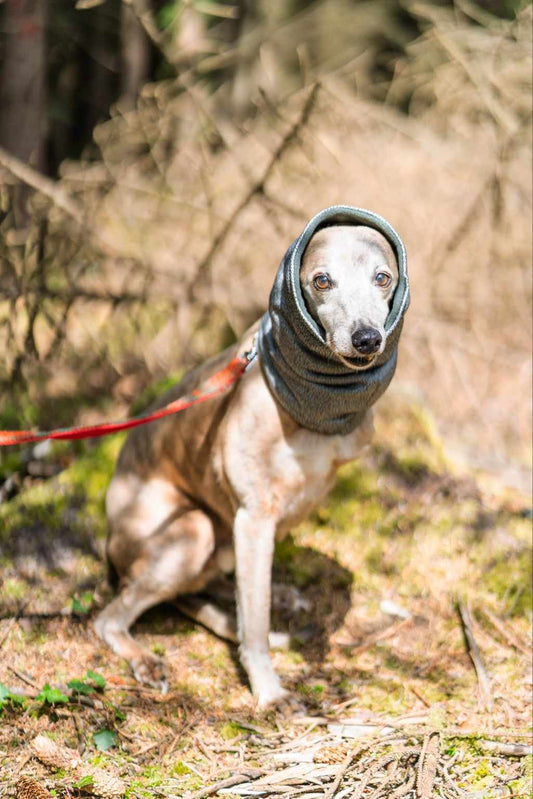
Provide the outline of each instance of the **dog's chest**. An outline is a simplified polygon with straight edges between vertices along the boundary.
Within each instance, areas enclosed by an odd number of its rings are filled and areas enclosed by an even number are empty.
[[[287,440],[280,440],[270,453],[266,491],[270,493],[272,510],[277,519],[277,534],[282,535],[293,525],[305,517],[326,495],[332,487],[339,462],[339,453],[337,442],[304,430],[301,430]]]

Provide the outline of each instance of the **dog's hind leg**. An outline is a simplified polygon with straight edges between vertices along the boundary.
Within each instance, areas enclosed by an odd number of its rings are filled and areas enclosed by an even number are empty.
[[[131,636],[128,629],[143,612],[167,599],[167,593],[163,591],[154,591],[148,576],[134,581],[125,586],[116,598],[99,614],[94,623],[95,632],[112,648],[114,652],[128,661],[137,680],[142,683],[146,683],[165,692],[168,687],[165,663],[154,655]]]
[[[165,664],[133,638],[128,629],[144,611],[164,601],[170,601],[180,594],[199,591],[212,576],[208,563],[214,548],[214,533],[211,521],[206,514],[196,509],[170,513],[166,521],[159,520],[158,526],[141,538],[138,533],[139,520],[147,516],[137,503],[126,516],[121,525],[117,525],[110,539],[109,553],[112,560],[114,551],[117,558],[127,549],[134,553],[121,575],[121,589],[118,595],[98,616],[94,625],[97,633],[116,653],[128,660],[137,680],[165,690],[167,683]]]

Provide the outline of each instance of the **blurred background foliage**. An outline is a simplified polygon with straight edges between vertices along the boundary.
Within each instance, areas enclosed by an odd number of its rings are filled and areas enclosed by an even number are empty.
[[[531,305],[531,4],[517,0],[314,0],[77,0],[5,0],[0,5],[0,420],[3,427],[56,426],[123,413],[150,382],[168,377],[233,341],[264,310],[278,260],[312,214],[331,203],[345,202],[369,208],[387,217],[407,242],[414,302],[408,316],[394,393],[423,404],[436,416],[453,452],[472,464],[496,469],[519,483],[530,465]]]

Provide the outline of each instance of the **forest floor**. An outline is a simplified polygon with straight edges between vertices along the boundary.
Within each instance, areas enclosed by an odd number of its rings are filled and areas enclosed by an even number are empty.
[[[90,623],[111,594],[105,578],[103,497],[121,441],[120,436],[92,445],[41,450],[11,467],[19,477],[8,485],[0,513],[0,796],[15,795],[17,780],[28,777],[56,796],[83,795],[150,797],[215,795],[238,796],[330,797],[528,797],[531,789],[531,498],[501,485],[494,476],[460,474],[447,459],[432,420],[423,408],[393,396],[380,408],[374,445],[361,462],[342,469],[328,502],[278,546],[274,571],[275,595],[273,627],[291,632],[291,648],[272,655],[284,683],[300,699],[301,714],[257,713],[234,649],[166,606],[147,613],[134,628],[135,635],[169,662],[172,689],[165,696],[135,683],[126,664],[98,640]],[[32,782],[19,786],[18,797],[45,797]]]

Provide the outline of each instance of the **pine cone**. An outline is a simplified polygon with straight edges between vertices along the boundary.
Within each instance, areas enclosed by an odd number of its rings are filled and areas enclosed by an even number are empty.
[[[335,764],[344,762],[349,750],[348,747],[344,745],[330,745],[321,747],[315,754],[313,759],[315,763]]]
[[[67,770],[76,768],[81,765],[82,761],[80,756],[75,750],[59,745],[54,741],[43,735],[38,735],[32,743],[33,750],[38,759],[47,765],[50,766]]]
[[[15,786],[16,792],[16,799],[52,799],[51,794],[36,781],[27,777],[21,777],[17,782]]]
[[[88,771],[85,775],[77,774],[77,780],[81,777],[90,775],[93,782],[84,789],[91,794],[109,799],[114,799],[118,796],[122,796],[125,792],[126,786],[123,780],[116,776],[99,770]]]
[[[76,751],[60,745],[43,735],[38,735],[31,744],[35,755],[46,765],[67,770],[69,778],[79,781],[86,777],[91,777],[91,781],[82,789],[86,792],[107,799],[113,799],[124,794],[126,789],[125,783],[117,776],[99,769],[90,770]],[[41,794],[32,793],[17,795],[17,799],[51,799],[49,793],[45,792]],[[28,780],[41,790],[38,784]]]

